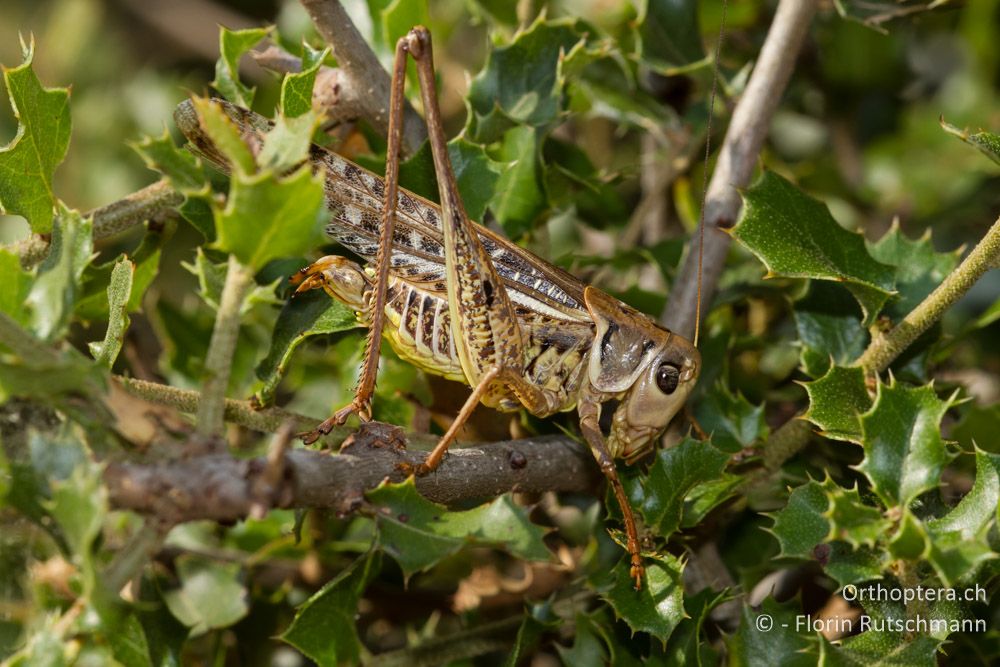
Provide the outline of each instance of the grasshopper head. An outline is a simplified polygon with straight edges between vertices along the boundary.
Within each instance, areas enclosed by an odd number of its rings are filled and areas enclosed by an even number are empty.
[[[590,353],[588,375],[591,392],[603,397],[602,412],[617,402],[612,415],[602,414],[602,424],[610,417],[610,429],[607,435],[607,446],[612,455],[631,463],[640,458],[653,447],[655,441],[683,405],[695,384],[700,371],[701,358],[698,350],[686,339],[659,326],[643,314],[592,287],[588,287],[584,294],[586,305],[597,326],[595,341]]]

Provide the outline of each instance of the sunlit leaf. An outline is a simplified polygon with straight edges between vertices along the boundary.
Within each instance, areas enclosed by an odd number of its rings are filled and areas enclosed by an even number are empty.
[[[82,218],[79,213],[64,208],[55,222],[49,252],[39,269],[37,277],[26,299],[26,304],[31,310],[32,328],[40,338],[50,341],[60,338],[65,332],[77,301],[81,293],[81,279],[85,268],[90,261],[93,246],[91,220]]]
[[[220,30],[219,43],[220,57],[216,63],[215,78],[211,85],[229,101],[247,108],[252,107],[256,88],[246,86],[239,79],[239,62],[242,56],[271,32],[271,28],[254,28],[232,31],[222,26]]]
[[[280,107],[285,118],[296,118],[312,110],[312,95],[317,73],[324,60],[329,53],[329,48],[320,51],[314,50],[309,45],[304,43],[301,72],[286,74],[282,81],[280,97]]]
[[[983,130],[975,133],[970,133],[966,130],[959,129],[941,119],[941,127],[948,133],[958,137],[970,145],[976,148],[995,163],[1000,164],[1000,135]]]
[[[18,121],[17,133],[12,141],[0,149],[0,211],[25,216],[35,233],[47,233],[51,230],[57,202],[53,189],[53,174],[65,156],[70,141],[71,123],[69,104],[69,90],[65,88],[43,88],[33,69],[34,42],[27,46],[22,43],[23,63],[15,68],[3,68],[3,76],[13,111]]]
[[[865,314],[866,326],[873,321],[894,290],[894,270],[870,257],[861,234],[849,232],[835,221],[823,203],[809,196],[773,171],[765,171],[763,177],[743,194],[745,205],[743,214],[731,233],[764,263],[770,275],[811,278],[841,282],[858,300]]]

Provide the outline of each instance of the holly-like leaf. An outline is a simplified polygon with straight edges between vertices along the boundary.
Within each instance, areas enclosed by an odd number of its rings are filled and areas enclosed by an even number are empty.
[[[339,332],[359,326],[356,315],[348,307],[325,294],[322,290],[313,290],[299,294],[285,302],[275,325],[267,355],[256,368],[256,376],[264,384],[254,393],[260,405],[269,405],[294,350],[305,340],[311,336]]]
[[[552,556],[543,543],[544,529],[531,523],[523,509],[515,505],[509,495],[502,496],[489,503],[468,511],[453,512],[424,498],[416,489],[413,478],[399,484],[385,483],[366,494],[369,501],[374,505],[379,532],[379,541],[384,551],[397,561],[406,577],[430,568],[442,559],[468,544],[502,547],[521,558],[529,560],[548,561]]]
[[[253,154],[241,135],[241,131],[230,116],[225,111],[221,103],[213,99],[193,97],[190,101],[201,128],[210,140],[213,148],[217,148],[232,167],[234,173],[251,174],[257,170]],[[174,117],[185,107],[179,106]]]
[[[626,622],[633,632],[647,632],[664,643],[685,616],[682,577],[684,562],[670,554],[663,555],[644,557],[645,573],[641,590],[635,590],[635,583],[630,574],[626,558],[599,577],[597,584],[603,597],[613,608],[617,616]]]
[[[215,78],[211,84],[226,99],[245,108],[252,108],[256,88],[246,86],[239,79],[239,62],[242,56],[259,42],[270,34],[272,28],[255,28],[231,31],[222,26],[219,39],[220,57],[216,63]]]
[[[518,127],[507,131],[504,135],[498,156],[501,161],[506,163],[502,171],[493,196],[489,202],[489,206],[508,235],[513,238],[519,237],[531,228],[531,224],[544,209],[546,202],[541,180],[541,166],[538,154],[538,131],[531,127]]]
[[[517,124],[539,127],[552,123],[562,110],[562,96],[568,68],[581,66],[596,57],[596,52],[586,46],[586,30],[576,22],[564,19],[546,21],[540,18],[527,29],[518,33],[509,45],[494,47],[484,67],[471,82],[468,98],[470,111],[466,130],[470,138],[477,143],[487,144],[498,140],[505,131]]]
[[[461,135],[448,142],[449,157],[452,163],[465,209],[469,218],[476,221],[482,221],[488,203],[497,191],[499,179],[506,166],[490,157],[482,146],[470,142]],[[416,153],[400,164],[399,177],[403,187],[432,201],[439,201],[438,185],[429,143],[425,142]]]
[[[272,260],[284,257],[296,257],[304,254],[321,243],[323,224],[327,214],[324,202],[323,181],[321,175],[314,174],[307,166],[286,177],[278,177],[273,172],[265,171],[255,175],[233,174],[229,198],[225,209],[216,209],[215,216],[218,237],[214,247],[234,255],[244,265],[256,271]]]
[[[18,121],[17,133],[12,141],[0,149],[0,211],[24,216],[35,233],[47,233],[51,231],[57,200],[52,188],[53,173],[66,155],[71,133],[71,122],[69,104],[69,90],[65,88],[43,88],[32,68],[34,44],[25,46],[22,41],[23,63],[15,68],[3,68],[3,76],[13,111]]]
[[[810,654],[816,642],[812,634],[796,627],[796,620],[802,617],[800,611],[792,607],[793,603],[780,605],[771,598],[766,598],[758,610],[744,604],[742,611],[739,628],[735,635],[727,638],[726,642],[730,655],[730,664],[752,666],[756,665],[809,666],[817,664],[815,656]]]
[[[83,219],[79,212],[63,208],[54,226],[49,252],[42,264],[25,302],[32,312],[31,322],[33,330],[42,340],[53,341],[61,337],[66,329],[81,291],[81,279],[85,268],[91,259],[92,244],[92,223],[90,219]]]
[[[841,282],[858,300],[865,314],[865,327],[871,324],[893,291],[894,269],[873,259],[866,249],[863,237],[839,226],[823,203],[809,196],[774,172],[765,171],[763,177],[743,194],[745,205],[741,218],[731,233],[764,263],[770,275],[810,278]]]
[[[123,344],[125,332],[129,325],[130,321],[127,308],[132,290],[135,267],[127,257],[122,256],[115,264],[107,291],[109,308],[109,317],[107,330],[103,341],[99,343],[93,342],[89,344],[89,349],[96,362],[110,369],[114,363]]]
[[[940,421],[955,398],[944,400],[938,399],[932,385],[911,388],[893,380],[889,385],[879,384],[875,401],[871,409],[861,416],[862,440],[865,456],[858,468],[871,480],[873,489],[887,507],[907,506],[917,495],[937,486],[942,468],[949,458],[940,431]]]
[[[869,334],[862,324],[862,318],[856,302],[842,286],[824,281],[811,281],[806,296],[794,303],[794,314],[798,335],[802,346],[801,359],[803,370],[813,378],[821,377],[830,369],[831,363],[842,366],[850,364],[862,354],[868,343]]]
[[[318,123],[318,118],[314,112],[309,110],[295,117],[277,116],[273,127],[264,138],[264,144],[258,157],[258,162],[262,168],[270,168],[279,173],[292,168],[303,162],[308,153],[313,133]]]
[[[560,645],[555,646],[564,665],[573,665],[579,667],[596,666],[608,664],[608,657],[606,648],[601,640],[599,626],[595,619],[590,615],[578,613],[575,618],[575,626],[573,642],[572,646],[568,648]]]
[[[149,168],[159,172],[167,178],[172,188],[184,196],[185,200],[177,209],[207,240],[214,240],[215,234],[210,205],[211,190],[209,180],[201,160],[189,151],[178,148],[165,128],[163,135],[156,137],[147,136],[140,142],[132,144],[133,149],[137,151]]]
[[[764,419],[764,405],[754,406],[740,394],[732,394],[723,382],[714,385],[703,399],[699,401],[695,409],[695,416],[704,431],[711,435],[711,443],[726,452],[734,453],[750,446],[759,439],[766,437],[769,431]]]
[[[30,314],[24,307],[24,303],[30,290],[32,282],[32,275],[23,269],[19,258],[16,253],[6,248],[0,248],[0,283],[4,286],[0,293],[0,311],[10,316],[13,320],[22,325],[27,324],[30,318]]]
[[[313,49],[307,44],[303,42],[302,57],[302,66],[300,72],[286,74],[282,82],[280,96],[280,107],[285,118],[296,118],[312,110],[312,95],[317,73],[324,60],[329,53],[329,48],[319,51]]]
[[[826,541],[830,533],[830,522],[826,515],[829,508],[829,500],[823,484],[814,480],[810,481],[794,489],[790,494],[785,507],[771,516],[775,523],[769,530],[778,540],[780,547],[780,556],[813,559],[815,547]]]
[[[674,75],[701,64],[706,58],[701,41],[697,3],[693,0],[647,0],[639,3],[640,8],[638,20],[639,54],[643,62],[665,76]]]
[[[718,479],[721,475],[729,457],[709,442],[703,442],[688,438],[675,447],[660,451],[643,485],[630,484],[629,493],[633,506],[639,508],[648,526],[664,537],[668,536],[679,528],[683,514],[686,496],[698,485]]]
[[[890,524],[878,508],[863,503],[856,488],[846,489],[836,484],[828,477],[823,485],[828,501],[828,508],[824,514],[830,524],[830,531],[825,541],[840,540],[856,548],[866,545],[874,547],[879,539],[888,531]]]
[[[376,551],[371,551],[356,560],[298,608],[294,619],[286,631],[281,635],[281,639],[295,647],[322,667],[359,663],[361,654],[361,644],[356,631],[357,607],[362,594],[381,568],[381,554]]]
[[[976,479],[972,490],[945,516],[926,522],[927,531],[930,535],[928,560],[946,585],[953,586],[958,581],[975,575],[984,560],[997,558],[997,554],[990,549],[986,534],[1000,519],[1000,456],[976,449]]]
[[[895,319],[900,319],[911,311],[931,293],[952,271],[957,265],[961,257],[961,249],[951,252],[940,253],[934,250],[929,229],[921,238],[913,240],[906,237],[901,231],[897,219],[891,227],[877,242],[868,244],[869,251],[875,259],[885,264],[896,267],[896,286],[898,294],[890,303],[889,314]]]
[[[976,133],[970,133],[966,130],[960,129],[948,123],[941,119],[941,127],[948,133],[958,137],[970,145],[976,148],[994,162],[1000,165],[1000,135],[983,130]]]
[[[725,591],[715,591],[710,588],[705,588],[695,594],[685,596],[684,603],[686,616],[673,632],[664,650],[664,655],[671,665],[682,665],[691,664],[699,666],[717,664],[717,657],[710,642],[706,640],[702,633],[702,628],[714,608],[727,600],[730,596]]]
[[[881,632],[870,630],[859,635],[849,637],[835,644],[820,635],[820,654],[818,664],[834,667],[885,667],[903,665],[910,667],[933,667],[938,664],[936,655],[941,642],[926,635],[917,635],[909,642],[901,633]]]
[[[241,581],[241,564],[222,562],[198,555],[182,554],[175,560],[181,587],[164,593],[164,600],[175,617],[190,628],[192,636],[202,634],[212,629],[228,627],[248,614],[247,590]]]
[[[903,515],[895,531],[888,542],[889,551],[895,557],[910,560],[917,560],[925,555],[928,544],[928,536],[925,526],[908,509],[904,509]]]
[[[834,542],[829,545],[829,550],[822,549],[817,558],[823,565],[825,573],[835,580],[839,585],[844,586],[879,579],[889,564],[889,556],[884,550],[865,547],[855,549],[844,542]]]
[[[850,367],[832,366],[824,376],[817,380],[803,384],[809,396],[810,405],[803,417],[820,427],[823,436],[837,440],[844,440],[860,444],[862,437],[860,417],[871,408],[872,402],[865,385],[864,370],[860,367]]]

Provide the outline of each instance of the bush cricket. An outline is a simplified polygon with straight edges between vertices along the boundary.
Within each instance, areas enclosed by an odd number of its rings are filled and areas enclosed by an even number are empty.
[[[632,576],[639,589],[644,571],[634,516],[613,463],[617,457],[632,463],[649,451],[691,392],[700,372],[700,354],[690,341],[659,326],[650,318],[468,219],[448,155],[436,94],[430,35],[424,27],[416,27],[397,42],[393,72],[385,180],[325,149],[313,146],[310,159],[314,169],[325,169],[327,204],[334,214],[326,233],[367,261],[365,268],[343,257],[326,255],[291,278],[298,291],[320,288],[353,309],[369,330],[362,369],[353,401],[303,438],[310,443],[355,413],[363,420],[371,420],[371,404],[383,334],[400,356],[425,371],[468,384],[473,390],[456,418],[424,463],[411,472],[422,475],[434,470],[479,402],[506,412],[523,408],[540,417],[577,408],[581,430],[622,509]],[[416,64],[441,202],[440,207],[397,186],[406,64],[410,56]],[[228,163],[204,132],[191,102],[184,102],[174,114],[178,125],[198,153],[225,170]],[[251,143],[269,129],[269,122],[247,110],[224,103],[224,109]],[[602,411],[611,412],[610,429],[602,433]]]

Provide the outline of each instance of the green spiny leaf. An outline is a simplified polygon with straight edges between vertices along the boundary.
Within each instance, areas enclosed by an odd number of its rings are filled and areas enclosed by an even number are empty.
[[[735,635],[727,638],[726,643],[729,650],[729,665],[736,666],[777,665],[794,667],[816,665],[815,657],[810,654],[815,641],[812,634],[796,627],[796,621],[802,617],[795,608],[780,605],[771,598],[766,598],[759,609],[754,609],[747,605],[743,606],[740,625]]]
[[[633,506],[638,507],[648,525],[665,538],[679,528],[683,514],[686,496],[698,485],[718,479],[721,475],[729,457],[709,442],[703,442],[688,438],[675,447],[660,451],[642,487],[630,485],[629,493]]]
[[[294,350],[307,338],[316,335],[333,333],[350,329],[359,326],[356,315],[348,307],[318,289],[299,294],[285,302],[274,328],[267,355],[256,368],[256,375],[263,385],[254,393],[260,405],[269,405]]]
[[[317,73],[324,60],[329,53],[329,48],[319,51],[312,49],[309,45],[304,43],[302,53],[303,54],[301,72],[286,74],[282,82],[280,97],[281,114],[287,118],[295,118],[312,110],[312,95]]]
[[[731,393],[723,382],[719,382],[711,388],[707,394],[695,407],[695,416],[704,431],[711,435],[712,444],[725,452],[734,453],[751,446],[754,442],[767,436],[769,430],[764,420],[764,405],[754,406],[741,395]]]
[[[870,631],[842,640],[835,645],[820,635],[820,655],[818,664],[831,667],[885,667],[905,665],[909,667],[933,667],[938,664],[935,656],[941,642],[925,635],[918,635],[908,642],[900,633]]]
[[[871,324],[893,291],[893,269],[880,263],[869,255],[861,235],[847,231],[835,221],[823,203],[807,195],[782,177],[767,170],[761,179],[743,194],[745,205],[741,219],[731,233],[762,261],[772,275],[803,277],[842,282],[858,300],[865,314],[865,326]]]
[[[882,512],[877,508],[863,503],[856,488],[846,489],[836,484],[828,477],[824,483],[824,490],[827,495],[828,508],[824,514],[830,524],[830,532],[825,541],[841,540],[856,548],[865,545],[875,547],[876,543],[888,530],[890,522],[882,516]]]
[[[904,509],[903,515],[895,532],[890,539],[888,546],[890,553],[895,557],[913,561],[920,559],[926,555],[929,537],[925,527],[908,509]]]
[[[400,484],[385,483],[365,495],[375,507],[380,543],[384,550],[399,563],[406,577],[428,569],[448,555],[457,552],[463,545],[470,544],[502,547],[524,559],[546,561],[552,558],[543,541],[544,529],[530,523],[524,510],[515,505],[509,496],[502,496],[490,503],[468,511],[452,512],[420,496],[412,478]]]
[[[85,267],[90,263],[92,248],[92,223],[90,219],[83,219],[79,212],[63,208],[54,226],[49,253],[41,265],[36,279],[25,302],[32,310],[32,327],[38,336],[47,341],[59,340],[68,326],[69,320],[81,292],[81,280]]]
[[[472,143],[460,136],[451,140],[448,144],[449,156],[453,166],[466,212],[470,219],[478,221],[482,219],[487,205],[498,189],[498,182],[504,170],[505,165],[492,159],[481,146]],[[439,201],[438,186],[429,143],[425,142],[417,152],[400,165],[399,177],[403,187],[432,201]]]
[[[533,127],[518,127],[507,131],[504,135],[498,157],[500,161],[506,163],[496,185],[495,192],[488,205],[510,237],[517,238],[525,233],[539,214],[544,210],[546,199],[541,180],[541,166],[538,154],[538,133]]]
[[[66,155],[71,133],[71,122],[69,104],[69,90],[65,88],[43,88],[32,68],[34,42],[28,46],[22,45],[24,63],[14,68],[3,68],[3,75],[12,107],[19,124],[17,133],[12,141],[0,150],[0,211],[25,216],[34,233],[47,233],[51,231],[57,200],[52,188],[53,173]]]
[[[577,23],[565,19],[550,21],[539,19],[527,29],[518,33],[509,45],[496,47],[492,50],[484,67],[470,85],[468,101],[470,109],[466,131],[474,142],[486,144],[498,140],[505,131],[518,124],[536,127],[548,125],[556,119],[561,111],[564,80],[563,67],[578,49],[585,51],[585,33]]]
[[[114,363],[120,351],[124,341],[124,336],[130,322],[127,308],[132,290],[135,267],[127,257],[122,256],[114,266],[107,291],[109,308],[109,317],[107,330],[103,341],[99,343],[93,342],[89,345],[90,351],[97,363],[110,369]]]
[[[824,436],[833,439],[860,443],[862,436],[860,417],[871,408],[872,402],[865,385],[864,370],[859,367],[850,367],[832,366],[823,377],[812,382],[803,383],[809,396],[810,404],[804,417],[821,428]]]
[[[875,401],[871,409],[861,416],[862,442],[866,456],[858,468],[871,480],[873,489],[887,507],[906,506],[917,496],[937,485],[942,468],[949,458],[940,431],[940,421],[954,400],[941,401],[937,396],[932,386],[912,387],[893,381],[890,385],[879,384]]]
[[[958,137],[970,145],[972,145],[994,162],[1000,165],[1000,135],[982,130],[976,133],[971,134],[966,130],[962,130],[942,120],[940,121],[943,129],[948,133]]]
[[[1000,521],[1000,456],[976,449],[976,479],[972,490],[945,516],[927,521],[926,526],[930,536],[928,560],[946,585],[953,586],[957,581],[974,576],[984,561],[998,557],[990,548],[986,533]]]
[[[190,152],[177,147],[165,128],[163,134],[158,137],[147,136],[142,141],[132,144],[133,149],[138,152],[147,166],[151,169],[159,172],[168,178],[172,187],[188,196],[195,195],[206,195],[209,190],[209,181],[201,160]]]
[[[644,557],[645,573],[641,590],[635,590],[635,583],[630,575],[627,557],[600,577],[598,583],[603,598],[610,603],[616,614],[626,622],[633,632],[647,632],[664,643],[685,616],[682,577],[684,562],[669,554]]]
[[[961,249],[952,252],[940,253],[934,250],[929,229],[920,239],[912,240],[903,235],[896,220],[890,229],[877,242],[868,244],[869,251],[876,260],[885,264],[896,267],[896,285],[899,295],[890,302],[890,313],[894,319],[900,319],[911,311],[943,281],[959,263],[961,253]]]
[[[300,256],[321,243],[323,222],[327,214],[325,207],[322,176],[305,167],[282,179],[269,170],[250,176],[236,172],[232,178],[229,198],[225,209],[214,211],[218,236],[214,247],[234,255],[240,262],[256,271],[273,259]]]
[[[263,146],[258,157],[258,162],[262,168],[269,168],[280,173],[301,164],[308,156],[313,133],[318,123],[318,118],[312,110],[307,111],[295,117],[280,115],[276,118],[274,126],[265,137]]]
[[[228,267],[226,263],[216,263],[210,260],[203,249],[199,247],[196,252],[195,263],[182,262],[182,266],[197,278],[199,286],[198,294],[202,299],[213,311],[217,310],[224,285]],[[284,302],[278,300],[274,295],[279,279],[268,285],[254,285],[245,297],[241,306],[241,314],[246,314],[258,304],[280,305]]]
[[[669,76],[677,74],[700,64],[706,58],[700,38],[701,34],[698,19],[697,3],[690,0],[647,0],[641,2],[638,20],[639,54],[645,63],[662,74]]]
[[[792,491],[784,508],[770,516],[775,522],[769,530],[778,540],[780,547],[780,556],[813,559],[815,547],[826,541],[831,529],[829,520],[826,515],[829,508],[829,499],[823,485],[813,479]]]
[[[839,285],[825,281],[810,281],[809,291],[804,297],[794,303],[794,314],[798,335],[802,346],[801,359],[803,370],[813,378],[821,377],[829,371],[831,363],[842,366],[850,364],[863,353],[868,343],[869,334],[862,325],[861,314],[855,301],[845,289]]]
[[[231,31],[223,26],[220,30],[219,44],[220,48],[220,57],[216,63],[215,78],[211,85],[229,101],[247,108],[252,107],[255,92],[255,88],[244,85],[239,78],[239,62],[242,56],[259,42],[271,33],[272,28],[255,28]]]
[[[664,652],[668,664],[679,665],[691,664],[699,666],[717,664],[717,656],[710,643],[704,635],[702,629],[713,609],[727,600],[730,596],[725,591],[715,591],[707,587],[693,595],[686,595],[684,601],[686,616],[672,633]]]
[[[294,619],[286,631],[281,635],[281,639],[295,647],[322,667],[359,663],[361,654],[361,645],[356,628],[357,609],[361,596],[370,582],[381,570],[381,554],[376,551],[369,551],[346,568],[298,608]]]

